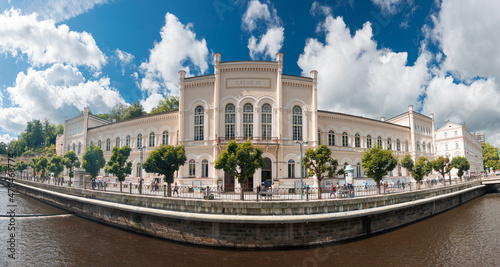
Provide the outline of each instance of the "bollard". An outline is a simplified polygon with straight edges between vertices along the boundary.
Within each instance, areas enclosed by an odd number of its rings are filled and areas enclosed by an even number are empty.
[[[164,184],[164,189],[163,187],[164,191],[163,189],[164,193],[164,197],[166,197],[166,186],[168,186]]]
[[[255,200],[259,201],[259,196],[261,188],[261,186],[258,186],[256,191],[257,191],[256,197],[258,198]]]

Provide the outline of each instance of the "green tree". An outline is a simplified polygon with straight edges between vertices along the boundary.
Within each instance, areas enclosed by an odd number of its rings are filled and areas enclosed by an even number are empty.
[[[105,160],[103,156],[103,151],[99,147],[92,144],[90,144],[86,149],[85,154],[84,152],[82,166],[89,175],[90,175],[90,179],[92,179],[96,177],[99,173],[100,169],[104,167],[105,165]]]
[[[21,156],[26,157],[32,157],[36,155],[30,150],[26,150],[28,151],[23,152]]]
[[[142,116],[146,114],[146,113],[141,105],[140,105],[136,103],[138,102],[134,101],[132,106],[127,107],[124,111],[122,116],[121,120],[124,120]]]
[[[55,177],[58,178],[59,178],[59,176],[62,172],[64,169],[63,158],[57,155],[54,155],[51,159],[49,164],[48,165],[48,170],[51,172],[53,172]]]
[[[306,151],[305,156],[302,163],[308,172],[309,176],[316,175],[319,187],[318,194],[318,199],[321,199],[321,189],[320,187],[322,179],[326,176],[331,178],[335,176],[344,174],[344,169],[338,169],[338,161],[331,156],[331,150],[325,145],[320,145],[317,149],[311,148]]]
[[[234,141],[229,142],[226,148],[219,156],[215,163],[215,169],[223,169],[228,175],[237,177],[242,188],[240,192],[240,199],[244,201],[244,190],[243,186],[250,177],[252,177],[256,170],[265,166],[265,162],[262,156],[263,152],[261,148],[258,145],[255,149],[250,141],[250,140],[244,143],[238,144]]]
[[[423,156],[418,159],[416,164],[414,164],[413,160],[409,154],[406,154],[401,161],[401,165],[409,171],[413,177],[417,182],[417,189],[421,188],[420,187],[420,183],[423,179],[423,178],[431,173],[432,169],[432,164],[427,158],[423,157]]]
[[[388,149],[384,150],[377,146],[370,149],[365,150],[362,156],[362,166],[364,170],[364,174],[368,177],[376,181],[377,187],[377,194],[380,194],[380,182],[382,178],[395,168],[398,162],[397,158],[393,155],[391,150]]]
[[[439,156],[439,157],[432,161],[432,165],[434,170],[442,175],[443,179],[443,185],[445,185],[445,179],[446,179],[445,175],[450,173],[450,172],[453,167],[448,157]],[[451,178],[450,180],[450,186],[451,184]]]
[[[131,149],[129,146],[126,146],[119,148],[117,146],[113,146],[112,155],[109,161],[107,162],[105,170],[108,173],[114,174],[118,179],[120,183],[120,192],[122,192],[122,183],[125,179],[126,175],[130,174],[132,170],[132,163],[126,161],[130,155]]]
[[[187,159],[184,146],[182,145],[175,146],[169,145],[161,145],[160,147],[150,152],[149,156],[146,160],[142,165],[145,171],[149,173],[157,173],[160,175],[164,175],[164,180],[168,185],[168,196],[171,197],[171,184],[174,180],[174,174],[180,167],[180,166],[184,165]]]
[[[7,144],[3,142],[0,142],[0,154],[7,154]]]
[[[116,119],[117,122],[121,120],[126,108],[128,107],[128,106],[122,103],[117,103],[112,109],[109,114],[109,120]]]
[[[35,169],[37,172],[41,172],[41,177],[45,177],[46,175],[46,169],[48,165],[48,159],[46,157],[42,156],[41,156],[36,163],[35,168]]]
[[[63,157],[63,163],[69,171],[69,176],[70,180],[69,182],[69,186],[71,186],[71,180],[74,176],[74,167],[80,167],[80,163],[81,164],[75,152],[70,150],[71,151],[66,152]]]
[[[458,169],[457,175],[459,176],[461,181],[462,181],[462,178],[466,171],[467,171],[470,169],[470,165],[468,161],[465,157],[461,156],[456,156],[456,157],[452,159],[451,164],[454,168]]]
[[[488,143],[484,143],[480,144],[482,145],[483,155],[483,161],[485,168],[492,168],[495,170],[500,169],[500,162],[499,149],[493,146]]]
[[[179,109],[179,97],[177,96],[166,96],[164,99],[160,100],[160,101],[157,107],[155,107],[151,110],[150,114],[154,114],[163,112],[174,111]]]
[[[28,168],[29,164],[27,162],[23,161],[18,161],[15,166],[14,169],[22,174],[22,170],[23,171]]]

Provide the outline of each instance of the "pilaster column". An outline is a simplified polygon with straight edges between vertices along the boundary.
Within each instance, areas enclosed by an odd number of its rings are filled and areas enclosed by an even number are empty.
[[[185,104],[184,106],[185,98],[185,94],[184,81],[186,73],[183,69],[178,72],[179,76],[179,138],[178,142],[183,142],[186,130],[184,127],[185,123]]]

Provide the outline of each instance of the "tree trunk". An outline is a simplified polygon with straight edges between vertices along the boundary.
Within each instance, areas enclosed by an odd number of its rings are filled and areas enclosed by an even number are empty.
[[[377,189],[376,187],[377,195],[380,195],[380,180],[377,180],[376,183],[377,187],[376,185]]]
[[[321,185],[320,187],[321,183],[321,180],[323,179],[319,179],[318,182],[318,199],[322,199],[321,192]]]
[[[172,196],[171,183],[167,183],[167,196],[170,197]]]
[[[240,200],[243,201],[244,199],[244,186],[245,185],[241,184],[240,195]],[[260,192],[259,193],[260,195]]]
[[[120,193],[122,193],[122,181],[120,181]]]

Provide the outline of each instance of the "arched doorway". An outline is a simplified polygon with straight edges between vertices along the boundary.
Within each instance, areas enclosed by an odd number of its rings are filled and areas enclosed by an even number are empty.
[[[235,177],[228,174],[229,173],[224,173],[224,191],[227,192],[234,192],[235,186]]]
[[[265,165],[266,166],[261,169],[261,182],[265,183],[267,186],[271,185],[272,181],[272,163],[271,159],[266,157],[265,159],[264,157]]]

